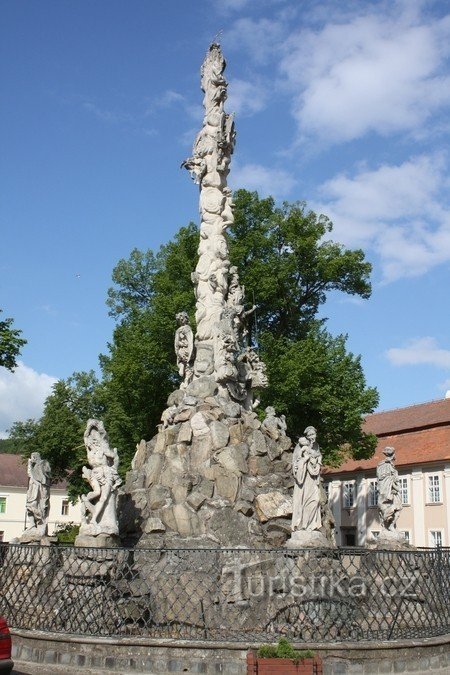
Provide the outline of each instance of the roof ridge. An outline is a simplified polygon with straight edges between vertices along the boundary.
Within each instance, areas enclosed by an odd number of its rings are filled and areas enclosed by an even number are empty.
[[[412,404],[405,406],[400,406],[395,408],[391,408],[377,411],[369,414],[365,417],[372,417],[372,416],[384,414],[392,412],[396,412],[400,410],[407,410],[411,408],[414,408],[426,405],[429,405],[433,403],[438,403],[448,401],[450,402],[450,399],[442,398],[434,399],[420,403]]]

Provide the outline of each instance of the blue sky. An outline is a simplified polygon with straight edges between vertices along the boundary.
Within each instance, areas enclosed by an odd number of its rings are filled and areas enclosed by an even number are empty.
[[[258,190],[261,196],[273,195],[279,200],[306,200],[310,207],[329,216],[334,224],[333,238],[351,247],[362,247],[373,264],[373,296],[365,302],[334,294],[324,308],[332,333],[349,333],[349,349],[361,356],[368,382],[379,389],[381,410],[442,397],[450,387],[450,201],[449,197],[450,11],[448,2],[390,1],[206,0],[153,2],[149,0],[45,0],[0,2],[1,121],[0,306],[29,340],[13,376],[0,367],[0,434],[15,420],[39,415],[52,383],[78,370],[98,369],[98,353],[105,352],[114,327],[104,304],[114,265],[134,248],[159,248],[183,225],[198,218],[198,191],[179,164],[188,156],[202,117],[199,69],[209,43],[218,32],[228,64],[229,96],[227,111],[236,111],[237,143],[230,176],[231,186]]]

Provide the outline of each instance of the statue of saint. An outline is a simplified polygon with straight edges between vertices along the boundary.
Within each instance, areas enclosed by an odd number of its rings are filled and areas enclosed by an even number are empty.
[[[84,441],[87,452],[87,461],[91,468],[83,467],[82,472],[83,476],[93,489],[87,494],[82,496],[81,509],[82,524],[80,530],[80,535],[86,535],[95,536],[99,534],[118,535],[118,527],[116,507],[117,490],[122,482],[117,471],[119,461],[117,449],[110,448],[107,434],[102,421],[89,419],[87,425],[84,436]]]
[[[28,460],[27,471],[29,479],[26,501],[26,511],[29,524],[24,534],[28,540],[31,535],[36,535],[36,539],[47,535],[47,525],[50,503],[50,494],[51,472],[50,465],[47,460],[42,459],[38,452],[33,452]]]
[[[189,324],[189,317],[187,313],[183,311],[176,315],[176,319],[179,326],[175,333],[175,340],[174,344],[179,374],[183,379],[180,389],[186,388],[193,376],[193,366],[194,344],[193,332]]]
[[[396,525],[402,506],[401,500],[399,478],[398,473],[394,465],[395,455],[395,450],[391,447],[387,447],[382,451],[386,458],[380,462],[377,467],[378,493],[378,505],[381,523],[383,528],[390,532],[396,532]]]
[[[308,426],[304,432],[304,436],[300,438],[294,450],[293,457],[293,472],[295,480],[293,502],[292,532],[318,530],[322,527],[321,516],[320,475],[322,463],[322,457],[319,446],[316,440],[317,434],[316,429],[312,426]]]
[[[287,426],[286,423],[285,416],[277,417],[275,409],[271,406],[268,406],[265,410],[266,416],[263,421],[261,425],[261,429],[270,436],[274,441],[278,440],[282,436],[286,435]]]

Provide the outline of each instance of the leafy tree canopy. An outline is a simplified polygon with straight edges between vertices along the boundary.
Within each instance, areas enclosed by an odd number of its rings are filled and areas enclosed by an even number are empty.
[[[38,421],[30,419],[25,422],[16,422],[8,432],[17,449],[27,458],[36,451],[51,464],[53,482],[65,478],[68,482],[69,497],[73,498],[86,491],[87,485],[81,476],[81,468],[86,461],[86,453],[83,441],[84,429],[88,418],[101,416],[104,410],[101,400],[101,388],[93,371],[86,373],[74,373],[69,379],[55,382],[51,395],[46,399],[43,416]]]
[[[0,365],[11,371],[17,366],[17,359],[20,354],[22,348],[27,342],[24,338],[20,337],[23,331],[13,328],[13,318],[8,318],[0,321]],[[3,310],[0,309],[1,314]]]

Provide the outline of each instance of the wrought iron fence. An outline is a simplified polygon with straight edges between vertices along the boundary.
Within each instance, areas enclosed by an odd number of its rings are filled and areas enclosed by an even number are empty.
[[[218,641],[267,642],[285,636],[293,641],[328,642],[430,637],[450,633],[450,551],[441,549],[392,552],[351,548],[299,550],[273,549],[106,549],[0,545],[0,611],[12,627],[98,636],[140,636]]]

